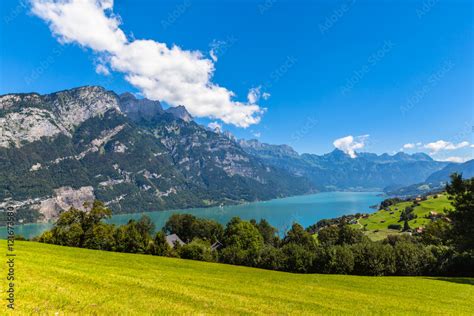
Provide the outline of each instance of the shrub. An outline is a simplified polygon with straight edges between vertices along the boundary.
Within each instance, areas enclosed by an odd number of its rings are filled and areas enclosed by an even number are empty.
[[[389,275],[395,273],[395,259],[392,246],[385,244],[374,242],[365,242],[363,243],[352,245],[352,249],[354,256],[354,273],[361,275],[372,275],[376,276]]]
[[[399,230],[401,230],[402,226],[399,224],[389,224],[388,227],[388,229]]]
[[[302,273],[306,273],[310,272],[313,265],[313,261],[315,257],[314,253],[309,250],[305,247],[301,245],[294,243],[288,243],[282,247],[282,251],[284,255],[284,262],[283,266],[286,271]]]
[[[354,256],[349,246],[336,245],[331,247],[327,250],[328,256],[328,269],[329,273],[338,274],[349,274],[353,271],[354,267]]]
[[[211,250],[209,242],[204,241],[199,239],[194,239],[192,242],[181,247],[179,251],[180,257],[184,259],[188,259],[204,261],[211,262],[216,261],[215,253]]]
[[[265,245],[262,249],[260,253],[260,259],[258,265],[261,268],[273,270],[281,270],[283,269],[284,259],[284,255],[281,249],[270,245]]]

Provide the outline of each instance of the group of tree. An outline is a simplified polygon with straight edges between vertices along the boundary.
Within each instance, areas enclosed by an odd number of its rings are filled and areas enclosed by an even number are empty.
[[[276,229],[263,219],[258,222],[254,220],[246,221],[236,217],[230,220],[225,227],[213,220],[201,219],[189,214],[176,214],[170,217],[163,229],[155,233],[155,228],[149,217],[143,216],[139,221],[131,220],[125,225],[117,227],[102,221],[112,214],[101,202],[95,201],[90,212],[84,212],[73,209],[62,214],[53,229],[42,234],[37,241],[62,245],[112,251],[148,254],[248,266],[281,271],[304,273],[322,273],[368,275],[455,275],[472,276],[474,272],[474,178],[465,180],[459,175],[453,175],[452,180],[446,189],[455,211],[449,214],[451,222],[439,220],[429,224],[420,236],[405,234],[390,236],[381,241],[371,241],[363,232],[348,225],[346,220],[311,226],[305,229],[296,222],[281,238]],[[169,245],[165,237],[170,234],[176,234],[184,241],[185,245]]]

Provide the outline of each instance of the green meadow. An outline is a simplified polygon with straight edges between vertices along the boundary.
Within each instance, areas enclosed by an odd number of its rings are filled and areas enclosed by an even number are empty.
[[[407,207],[412,205],[412,202],[401,202],[389,207],[389,211],[385,210],[380,210],[372,214],[370,214],[368,218],[361,218],[359,221],[359,225],[355,224],[353,227],[358,228],[367,227],[366,235],[370,237],[373,240],[379,240],[384,239],[387,235],[400,233],[399,231],[387,228],[391,224],[401,224],[403,227],[403,222],[398,222],[402,211]],[[445,209],[453,209],[446,194],[439,194],[436,199],[434,196],[430,196],[424,201],[420,201],[418,206],[414,207],[414,212],[417,216],[417,218],[410,220],[409,224],[412,229],[427,225],[431,221],[427,217],[432,210],[440,214],[444,213]]]
[[[419,314],[472,315],[474,303],[474,279],[459,278],[407,277],[367,277],[336,275],[302,275],[220,264],[134,254],[126,254],[65,247],[31,242],[16,242],[16,306],[15,313],[22,314],[66,315],[77,314],[119,315],[174,314],[317,314]],[[5,301],[2,297],[3,315],[6,310]],[[1,296],[5,297],[4,277]],[[1,240],[1,247],[6,248],[6,242]],[[6,267],[4,263],[2,273],[6,275]]]

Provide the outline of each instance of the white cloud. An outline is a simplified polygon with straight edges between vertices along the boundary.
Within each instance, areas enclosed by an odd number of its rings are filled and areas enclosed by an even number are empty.
[[[129,40],[120,28],[121,21],[119,17],[112,12],[113,6],[113,0],[31,0],[33,13],[47,22],[51,30],[61,43],[76,43],[100,54],[100,59],[107,62],[112,70],[121,72],[125,74],[125,79],[141,91],[144,96],[151,99],[163,101],[172,106],[185,105],[188,111],[195,117],[209,117],[219,119],[226,123],[244,127],[259,123],[264,110],[257,104],[258,98],[253,102],[246,103],[234,100],[235,94],[231,91],[216,84],[211,81],[215,69],[214,63],[218,58],[210,57],[214,60],[205,58],[201,52],[184,50],[177,46],[169,47],[165,44],[150,40]]]
[[[469,142],[465,141],[461,142],[457,144],[450,142],[449,142],[442,140],[438,140],[438,141],[430,143],[424,145],[424,148],[431,150],[431,154],[435,154],[439,152],[440,151],[451,150],[455,150],[460,149],[466,147],[470,145]]]
[[[254,137],[259,138],[261,137],[261,132],[254,132],[253,135]]]
[[[369,136],[370,135],[365,135],[354,137],[351,135],[345,137],[337,139],[333,142],[333,145],[347,154],[352,158],[356,158],[357,157],[355,151],[356,150],[361,149],[365,147],[365,142]]]
[[[457,163],[462,163],[467,161],[470,160],[468,157],[450,156],[452,157],[448,157],[440,161],[454,162]]]
[[[415,148],[416,145],[412,143],[408,143],[403,145],[403,149],[411,149]]]
[[[271,97],[270,93],[264,92],[262,92],[262,86],[258,86],[250,89],[247,96],[248,102],[251,104],[255,104],[262,98],[265,100],[267,100]]]
[[[96,73],[99,74],[107,76],[110,75],[110,71],[109,71],[108,67],[102,64],[98,64],[95,69]]]
[[[208,126],[210,129],[219,133],[221,133],[223,129],[222,130],[222,125],[220,124],[216,121],[209,123]]]
[[[214,49],[211,49],[210,51],[210,55],[211,59],[215,62],[219,61],[218,60],[217,54],[215,53]]]

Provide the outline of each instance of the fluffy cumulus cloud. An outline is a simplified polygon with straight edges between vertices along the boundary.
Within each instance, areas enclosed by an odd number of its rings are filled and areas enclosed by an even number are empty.
[[[423,146],[426,149],[430,150],[432,154],[435,154],[441,151],[451,150],[455,150],[467,147],[470,145],[469,142],[465,141],[456,144],[454,143],[442,140],[438,140],[438,141],[430,143],[427,144]]]
[[[413,143],[408,143],[403,145],[403,149],[413,149],[417,146]]]
[[[212,82],[212,78],[215,70],[214,61],[205,57],[201,52],[184,50],[175,45],[170,47],[166,44],[151,40],[129,40],[120,28],[121,18],[113,13],[113,0],[31,0],[33,14],[47,22],[52,32],[61,43],[77,43],[83,47],[91,49],[100,56],[101,61],[105,61],[108,65],[103,65],[97,71],[102,73],[106,69],[124,73],[127,81],[140,90],[145,97],[166,102],[172,106],[185,105],[189,112],[196,117],[209,117],[219,119],[228,124],[244,127],[259,123],[264,110],[256,103],[260,97],[260,90],[258,97],[247,102],[240,102],[235,100],[235,94],[231,91]]]
[[[97,74],[105,75],[106,76],[110,75],[110,72],[106,65],[101,64],[97,64],[95,69]]]
[[[333,142],[334,147],[341,150],[347,154],[352,158],[356,158],[357,156],[355,151],[364,148],[369,135],[364,135],[355,137],[351,135],[345,137],[337,139]]]
[[[249,91],[247,97],[249,103],[252,104],[256,104],[262,97],[264,100],[268,100],[271,95],[270,94],[266,92],[262,92],[262,86],[257,86],[259,87],[251,88]]]
[[[209,123],[208,126],[211,130],[221,133],[219,132],[222,132],[222,125],[220,124],[216,121]]]

